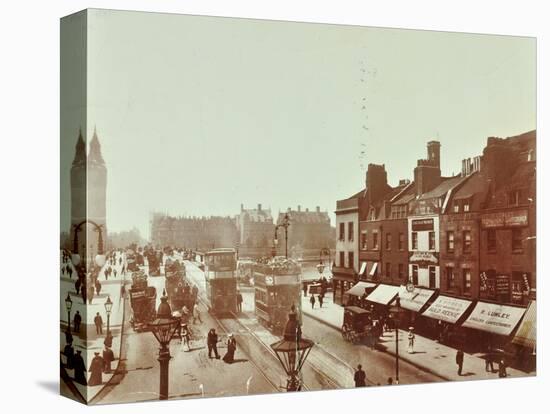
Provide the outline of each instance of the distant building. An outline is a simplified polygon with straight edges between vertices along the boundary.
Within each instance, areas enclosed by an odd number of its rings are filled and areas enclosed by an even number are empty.
[[[274,226],[272,214],[270,209],[263,209],[261,204],[258,204],[256,209],[245,209],[242,203],[240,213],[237,217],[237,228],[239,235],[239,243],[241,247],[252,247],[267,248],[271,246],[274,235]]]
[[[150,229],[151,243],[158,247],[164,247],[169,246],[181,248],[200,249],[207,249],[225,247],[236,247],[239,237],[235,218],[214,216],[208,217],[174,217],[159,213],[152,213],[150,220]]]
[[[288,208],[286,212],[280,212],[277,221],[278,224],[282,223],[285,215],[288,214],[290,221],[290,225],[288,229],[288,249],[297,252],[311,249],[316,250],[323,248],[328,248],[331,244],[331,234],[330,217],[326,211],[321,211],[318,205],[313,212],[308,209],[302,210],[301,205],[295,210]],[[284,241],[283,231],[279,230],[278,240]],[[284,243],[280,243],[279,248],[284,248]]]

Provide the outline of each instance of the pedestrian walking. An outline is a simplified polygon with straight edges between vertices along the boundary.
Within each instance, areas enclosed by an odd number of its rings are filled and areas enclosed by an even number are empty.
[[[63,354],[65,355],[66,359],[66,364],[65,364],[67,369],[73,369],[74,351],[74,349],[71,343],[67,343],[64,348]]]
[[[90,283],[86,290],[86,293],[85,298],[87,295],[88,301],[88,302],[91,306],[94,296],[94,287],[92,283]]]
[[[125,290],[125,285],[123,281],[121,284],[120,293],[121,299],[124,299],[126,291]]]
[[[103,358],[99,354],[99,352],[94,352],[94,357],[91,362],[90,367],[91,377],[90,375],[89,385],[94,386],[101,385],[103,381],[102,380],[102,374],[105,367],[105,363]]]
[[[113,274],[116,279],[117,276],[117,272],[116,268],[114,269],[113,270]]]
[[[105,339],[104,340],[104,345],[110,348],[111,347],[112,347],[113,336],[109,329],[106,335]]]
[[[72,269],[68,264],[67,266],[67,271],[69,275],[70,279],[72,279],[73,270]]]
[[[121,269],[121,275],[125,275],[126,271],[125,265],[123,265]]]
[[[123,264],[122,263],[122,258],[123,257],[119,258],[119,265]],[[115,275],[116,277],[116,274]]]
[[[503,378],[507,377],[507,374],[505,361],[502,357],[499,362],[498,369],[498,374],[499,378]]]
[[[241,293],[239,292],[241,291],[237,291],[236,300],[237,298],[237,310],[238,312],[242,312],[242,306],[243,298]]]
[[[102,284],[100,283],[98,279],[96,279],[95,282],[95,287],[97,295],[99,296],[102,288]]]
[[[354,377],[355,387],[365,387],[366,385],[366,375],[365,371],[362,370],[362,366],[363,365],[359,364],[356,371],[355,370]]]
[[[181,343],[182,347],[186,347],[186,351],[191,351],[190,344],[190,331],[187,323],[186,323],[179,325],[181,326],[180,331],[180,335]]]
[[[80,329],[82,318],[78,310],[77,310],[74,316],[73,321],[73,331],[76,333],[80,333]]]
[[[81,350],[77,350],[74,356],[73,360],[74,378],[75,382],[86,386],[87,384],[86,376],[85,372],[87,371],[84,361],[81,354]]]
[[[100,312],[97,312],[95,317],[94,318],[94,323],[96,327],[96,334],[102,334],[102,330],[103,322],[102,318],[99,313]]]
[[[459,349],[456,354],[456,363],[458,366],[458,375],[461,376],[462,374],[463,365],[464,359],[464,354],[462,350],[460,349]]]
[[[61,269],[62,277],[65,273],[65,268],[63,265]]]
[[[105,348],[103,351],[103,355],[102,355],[104,362],[104,372],[108,374],[112,372],[112,368],[111,364],[114,360],[114,354],[112,350],[109,346],[105,346]]]
[[[414,352],[414,344],[415,340],[414,327],[409,327],[408,340],[408,352],[409,354],[413,354]]]
[[[65,342],[68,344],[72,344],[73,342],[73,337],[70,331],[69,327],[67,327],[67,329],[65,331]]]
[[[211,356],[212,352],[214,352],[215,358],[218,359],[220,358],[218,352],[217,348],[218,336],[216,333],[215,329],[210,329],[207,338],[208,354],[209,358],[213,357]]]
[[[485,368],[486,372],[489,372],[494,373],[494,366],[493,353],[491,348],[489,345],[488,350],[485,356]]]
[[[307,283],[303,282],[303,289],[304,297],[307,297],[308,286]]]
[[[312,293],[310,297],[310,301],[312,308],[313,310],[314,308],[315,302],[315,298],[313,294]]]
[[[322,308],[323,302],[323,297],[320,293],[318,296],[318,300],[319,302],[320,308]]]
[[[231,332],[228,336],[227,345],[227,351],[223,358],[224,362],[230,364],[234,362],[234,356],[236,349],[236,341],[232,333]]]
[[[78,278],[77,279],[75,282],[75,290],[77,294],[80,290],[81,284],[81,280],[82,279]]]
[[[195,324],[197,320],[202,324],[201,314],[200,311],[198,304],[199,303],[195,303],[193,307],[193,324]]]

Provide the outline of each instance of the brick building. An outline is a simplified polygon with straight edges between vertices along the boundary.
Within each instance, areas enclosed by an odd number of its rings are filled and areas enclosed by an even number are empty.
[[[532,131],[521,135],[504,139],[489,138],[483,154],[482,170],[489,179],[486,199],[481,214],[480,270],[486,282],[480,284],[480,296],[501,302],[516,304],[526,304],[528,300],[533,298],[536,290],[536,132]]]

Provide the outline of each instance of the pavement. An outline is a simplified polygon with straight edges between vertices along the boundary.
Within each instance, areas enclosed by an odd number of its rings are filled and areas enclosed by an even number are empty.
[[[404,330],[398,330],[399,358],[443,380],[454,381],[490,379],[498,378],[498,373],[485,371],[485,360],[478,354],[472,354],[464,353],[464,360],[462,375],[458,375],[458,369],[455,359],[457,350],[433,340],[416,334],[413,352],[408,353],[408,332]],[[333,303],[331,298],[328,294],[323,301],[323,308],[318,307],[320,302],[316,301],[313,310],[309,301],[310,297],[302,297],[302,312],[314,319],[340,332],[343,319],[344,307]],[[376,348],[395,357],[395,330],[383,333]],[[535,375],[534,373],[528,373],[508,367],[507,372],[508,378],[525,377]],[[499,368],[495,362],[494,369]]]
[[[92,304],[84,304],[80,295],[76,293],[74,284],[76,280],[76,271],[73,266],[72,279],[67,272],[61,273],[60,282],[61,295],[60,306],[60,351],[62,352],[65,345],[65,332],[67,325],[67,312],[65,306],[65,299],[69,293],[73,303],[71,311],[71,328],[74,328],[73,323],[74,316],[77,310],[82,316],[82,322],[79,334],[72,331],[73,339],[73,347],[75,351],[80,350],[88,370],[95,352],[103,353],[107,319],[104,304],[109,296],[113,304],[110,319],[110,330],[113,337],[112,348],[115,359],[111,364],[113,372],[109,374],[103,373],[101,385],[93,386],[85,386],[77,383],[73,383],[85,401],[89,401],[95,397],[112,378],[119,363],[122,329],[124,321],[125,302],[121,297],[121,283],[129,283],[130,275],[129,271],[125,275],[121,275],[122,265],[118,263],[118,259],[123,256],[117,253],[117,265],[111,265],[106,263],[99,273],[99,279],[102,285],[101,294],[93,297]],[[98,311],[104,321],[103,334],[97,334],[93,319]],[[103,271],[110,266],[117,271],[117,277],[112,276],[106,281]],[[74,370],[65,368],[66,373],[70,379],[74,378]],[[72,267],[72,263],[64,264],[60,261],[62,267],[68,266]],[[65,356],[61,354],[62,364],[66,361]],[[91,374],[87,372],[88,381]]]

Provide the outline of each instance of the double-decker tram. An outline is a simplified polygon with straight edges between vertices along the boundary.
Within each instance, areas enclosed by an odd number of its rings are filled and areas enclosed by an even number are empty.
[[[236,296],[237,294],[237,284],[236,269],[237,265],[236,254],[236,250],[232,248],[220,248],[211,250],[205,253],[203,257],[207,299],[210,312],[216,315],[228,315],[236,312],[237,306]]]
[[[290,259],[280,258],[274,258],[265,263],[257,263],[254,267],[255,314],[259,321],[270,329],[273,333],[282,333],[292,306],[301,318],[301,269],[298,263]]]

